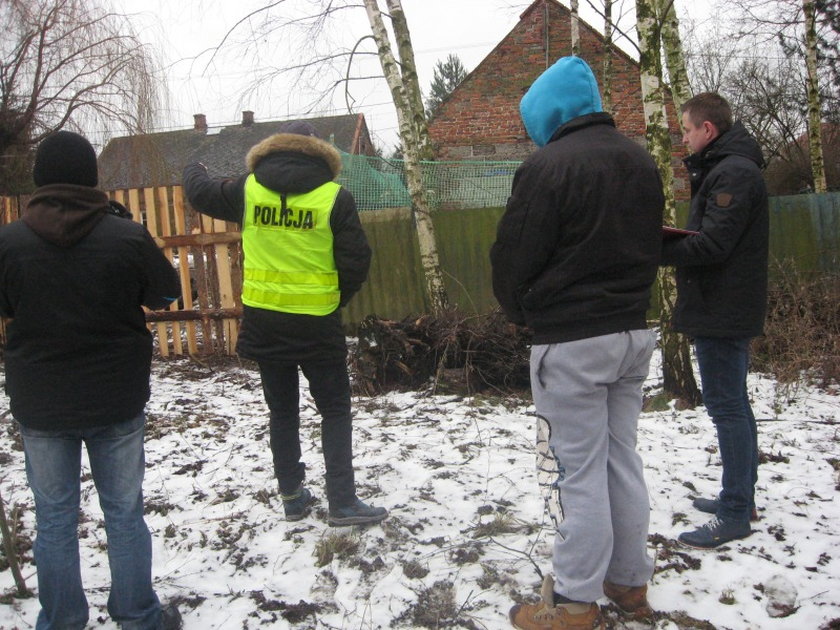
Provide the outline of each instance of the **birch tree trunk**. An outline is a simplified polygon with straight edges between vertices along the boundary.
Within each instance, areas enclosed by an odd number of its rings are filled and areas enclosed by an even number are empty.
[[[408,25],[400,0],[386,0],[391,19],[399,56],[399,66],[401,78],[406,91],[409,109],[407,115],[413,128],[418,150],[418,157],[422,160],[431,160],[433,156],[433,150],[428,131],[427,121],[414,56]]]
[[[811,169],[814,183],[814,192],[823,193],[827,191],[827,183],[825,173],[821,134],[822,129],[821,120],[821,103],[817,70],[817,42],[815,6],[814,0],[803,0],[803,6],[805,21],[805,49],[807,72],[808,130]]]
[[[692,92],[688,77],[679,28],[679,21],[674,8],[674,0],[657,0],[659,7],[658,13],[662,18],[661,38],[669,79],[672,97],[676,111],[679,115],[681,105],[692,97]]]
[[[640,53],[640,73],[648,149],[658,166],[662,180],[666,201],[664,221],[673,226],[675,219],[675,201],[673,191],[673,169],[671,161],[671,143],[665,107],[664,83],[662,79],[661,46],[660,32],[655,0],[636,0],[637,29]],[[701,399],[692,368],[688,341],[671,329],[670,320],[676,296],[676,287],[672,270],[663,266],[658,275],[661,342],[664,389],[670,394],[684,401],[686,405],[695,406]]]
[[[574,56],[579,56],[580,52],[579,5],[579,0],[571,0],[570,8],[571,10],[571,54]]]
[[[604,54],[603,67],[602,90],[602,105],[605,112],[612,114],[612,104],[613,56],[613,42],[612,35],[613,31],[612,16],[612,10],[613,0],[604,0]]]
[[[381,66],[395,103],[403,152],[406,179],[412,203],[412,210],[428,297],[433,312],[438,313],[448,308],[449,304],[441,270],[435,232],[422,178],[421,160],[431,158],[431,147],[409,32],[400,0],[386,0],[401,61],[394,57],[387,32],[376,0],[363,0],[377,48]]]

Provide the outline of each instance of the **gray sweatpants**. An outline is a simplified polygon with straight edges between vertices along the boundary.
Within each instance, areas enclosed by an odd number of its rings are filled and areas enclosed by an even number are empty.
[[[547,423],[550,430],[548,445],[557,463],[556,500],[560,503],[553,557],[556,592],[574,601],[591,602],[603,596],[602,584],[605,579],[618,585],[641,586],[652,577],[653,563],[646,550],[650,507],[641,458],[636,451],[637,424],[642,402],[642,385],[648,373],[654,342],[653,334],[647,330],[635,330],[570,342],[533,346],[531,354],[531,384],[536,411]]]

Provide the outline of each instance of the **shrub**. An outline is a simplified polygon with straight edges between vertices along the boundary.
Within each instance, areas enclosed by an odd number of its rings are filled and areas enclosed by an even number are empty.
[[[793,383],[803,379],[823,387],[840,381],[840,275],[829,273],[805,273],[797,270],[789,263],[777,264],[771,277],[768,299],[768,309],[764,336],[756,339],[753,346],[753,370],[772,374],[780,383]]]

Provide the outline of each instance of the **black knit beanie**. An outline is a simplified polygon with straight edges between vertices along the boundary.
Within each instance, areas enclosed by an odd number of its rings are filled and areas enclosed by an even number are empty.
[[[279,129],[280,133],[285,133],[308,136],[318,137],[316,130],[311,124],[305,121],[290,121],[283,124]]]
[[[96,154],[90,143],[81,135],[67,131],[60,131],[50,135],[41,142],[37,149],[33,171],[33,180],[37,187],[61,183],[92,187],[96,187],[98,183],[98,176]]]

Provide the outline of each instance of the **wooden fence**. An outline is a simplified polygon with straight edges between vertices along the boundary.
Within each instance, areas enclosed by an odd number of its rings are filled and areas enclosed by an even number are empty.
[[[242,277],[241,254],[241,237],[236,224],[213,219],[196,213],[185,203],[180,186],[112,191],[109,196],[127,206],[132,213],[133,220],[144,223],[168,259],[178,270],[182,287],[182,299],[161,311],[147,311],[146,318],[153,333],[159,353],[164,357],[175,355],[234,354],[242,310],[240,297]],[[26,198],[0,198],[0,224],[19,218],[19,209],[26,203]],[[5,341],[5,326],[0,334]]]
[[[242,307],[240,299],[242,276],[241,240],[237,225],[200,216],[185,203],[180,186],[117,191],[109,194],[132,210],[135,220],[143,222],[180,273],[184,300],[164,311],[147,312],[146,316],[162,355],[234,354]],[[396,320],[429,311],[412,219],[408,208],[361,212],[362,223],[374,252],[368,281],[342,314],[349,333],[369,314]],[[465,210],[438,211],[434,215],[444,279],[451,302],[467,313],[484,313],[496,307],[490,280],[489,253],[502,207]],[[771,257],[791,261],[802,271],[840,273],[840,193],[771,198]],[[0,224],[17,218],[20,199],[0,198]],[[687,208],[681,207],[679,214],[683,218]]]

